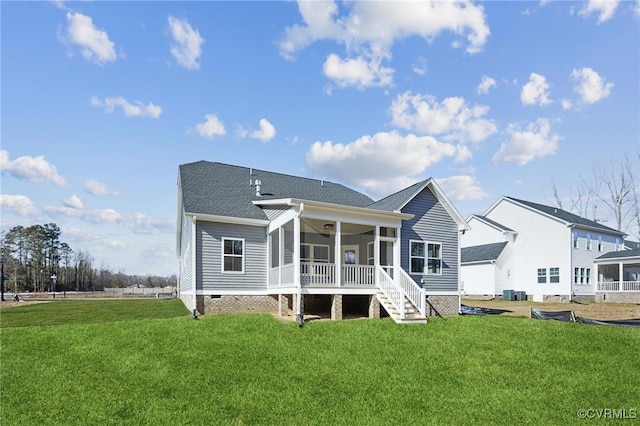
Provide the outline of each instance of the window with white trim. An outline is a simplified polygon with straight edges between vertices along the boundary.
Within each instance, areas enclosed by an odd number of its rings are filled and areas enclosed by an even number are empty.
[[[573,248],[579,248],[579,244],[578,233],[574,231],[573,234]]]
[[[575,267],[574,270],[574,284],[581,285],[590,285],[590,273],[591,269],[590,268],[580,267]]]
[[[603,252],[603,240],[601,235],[599,235],[598,238],[598,247],[597,245],[598,252]]]
[[[615,251],[620,251],[620,238],[616,238],[615,245]]]
[[[537,273],[538,279],[537,277],[538,283],[547,283],[547,272],[546,268],[539,268],[537,269]]]
[[[586,249],[588,250],[592,250],[592,243],[591,234],[588,233],[586,237]]]
[[[222,251],[223,257],[222,268],[222,272],[227,273],[244,273],[244,239],[222,238]]]
[[[374,265],[375,261],[375,257],[374,242],[368,242],[367,245],[367,259],[368,265]]]
[[[549,282],[552,283],[559,283],[560,279],[559,268],[557,267],[551,267],[553,268],[549,268]]]
[[[411,240],[409,241],[410,265],[410,273],[415,274],[440,275],[442,270],[442,244],[439,243]]]

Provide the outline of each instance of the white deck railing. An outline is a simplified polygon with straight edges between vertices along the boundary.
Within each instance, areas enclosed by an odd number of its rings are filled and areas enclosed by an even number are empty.
[[[377,265],[376,269],[379,287],[398,311],[403,319],[405,315],[405,306],[404,299],[405,295],[403,293],[402,288],[396,285],[390,275],[381,267]]]
[[[423,316],[426,315],[426,299],[424,290],[400,267],[396,268],[399,272],[398,280],[400,285],[401,286],[406,297],[413,303],[416,308]]]
[[[365,286],[370,287],[375,286],[375,267],[372,265],[344,265],[342,269],[342,279],[343,285],[352,286]]]
[[[598,282],[597,291],[623,291],[621,292],[630,291],[640,291],[640,281],[613,281],[609,282]]]
[[[332,263],[310,262],[304,262],[300,264],[301,271],[300,272],[301,285],[306,286],[331,286],[335,285],[335,275],[336,265]]]

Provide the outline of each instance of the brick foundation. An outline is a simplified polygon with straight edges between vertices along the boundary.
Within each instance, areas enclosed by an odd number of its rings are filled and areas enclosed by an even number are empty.
[[[369,295],[369,300],[368,317],[376,319],[381,317],[380,316],[381,310],[381,306],[379,301],[376,295],[371,295],[370,297]]]
[[[343,317],[343,304],[342,295],[337,294],[333,295],[332,294],[331,315],[331,319],[334,320],[341,320]]]
[[[596,292],[595,297],[595,302],[628,303],[640,303],[640,292]]]
[[[428,302],[426,311],[427,317],[434,316],[438,313],[443,316],[451,316],[459,314],[459,296],[450,295],[443,296],[433,295],[429,295],[427,300]]]
[[[222,296],[218,297],[204,296],[197,296],[196,301],[196,306],[199,314],[220,313],[253,312],[265,312],[278,313],[278,295],[270,296],[243,296]]]

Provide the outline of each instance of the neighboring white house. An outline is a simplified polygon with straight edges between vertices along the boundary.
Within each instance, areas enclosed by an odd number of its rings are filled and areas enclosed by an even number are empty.
[[[593,300],[597,286],[594,260],[606,253],[624,250],[624,233],[560,209],[509,197],[501,197],[482,215],[473,215],[467,220],[470,228],[461,238],[462,251],[461,272],[463,295],[494,297],[503,295],[504,289],[525,292],[528,299],[536,301],[551,300],[568,301],[581,298]]]
[[[343,318],[343,312],[360,309],[372,317],[380,316],[380,305],[398,322],[424,322],[431,313],[457,314],[459,309],[459,284],[460,234],[469,227],[432,178],[422,181],[376,202],[365,195],[340,184],[213,162],[201,161],[180,166],[178,179],[177,254],[179,258],[179,296],[193,312],[272,311],[282,314],[289,308],[299,317],[322,304],[334,319]]]

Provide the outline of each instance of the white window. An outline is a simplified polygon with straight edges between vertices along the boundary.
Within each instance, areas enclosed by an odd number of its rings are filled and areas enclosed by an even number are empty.
[[[329,263],[329,245],[311,244],[300,244],[300,257],[301,261],[312,262],[316,262]]]
[[[586,245],[586,249],[588,250],[592,250],[592,243],[591,234],[587,234],[586,239],[587,237]]]
[[[368,265],[374,265],[375,261],[374,242],[368,242],[367,245],[367,259]]]
[[[615,247],[615,251],[619,251],[620,249],[620,238],[616,238]]]
[[[538,270],[537,268],[538,283],[546,283],[547,281],[547,272],[546,268],[539,268]]]
[[[590,285],[590,273],[591,269],[589,268],[579,267],[575,267],[574,270],[574,283],[578,285]]]
[[[600,234],[598,237],[598,252],[602,252],[603,250],[603,244],[602,237]]]
[[[223,273],[244,273],[244,239],[222,238],[222,252],[223,256],[222,269]]]
[[[438,243],[410,240],[409,244],[410,260],[410,273],[414,274],[441,275],[442,267],[442,245]]]
[[[578,233],[574,231],[573,234],[573,247],[577,249],[579,246]]]
[[[553,268],[549,268],[549,282],[552,283],[559,283],[560,279],[559,268],[557,267],[551,267]]]

